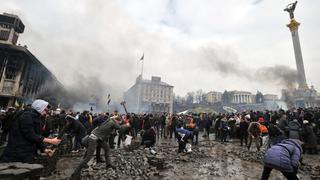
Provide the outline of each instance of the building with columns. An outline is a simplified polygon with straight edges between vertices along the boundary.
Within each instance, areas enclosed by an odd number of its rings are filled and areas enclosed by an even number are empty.
[[[250,92],[244,91],[240,91],[234,90],[236,91],[225,91],[222,95],[222,102],[226,104],[250,104],[255,103],[255,95],[254,95]]]
[[[211,91],[206,94],[206,99],[207,103],[212,104],[219,102],[223,101],[222,100],[222,93],[220,92]]]
[[[124,93],[124,100],[126,101],[127,111],[136,113],[140,112],[147,113],[152,113],[165,112],[172,113],[173,109],[173,86],[161,81],[161,77],[152,76],[151,80],[142,79],[141,75],[139,75],[136,80],[136,82],[129,90]]]
[[[232,103],[237,104],[249,104],[253,103],[253,99],[252,95],[253,96],[251,92],[241,91],[233,91],[232,94]]]

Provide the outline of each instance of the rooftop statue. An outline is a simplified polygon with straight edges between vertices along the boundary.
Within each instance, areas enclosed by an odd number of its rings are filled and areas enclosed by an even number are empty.
[[[292,3],[288,4],[286,8],[283,10],[289,12],[290,18],[290,19],[294,19],[294,12],[297,2],[296,0],[294,3]]]

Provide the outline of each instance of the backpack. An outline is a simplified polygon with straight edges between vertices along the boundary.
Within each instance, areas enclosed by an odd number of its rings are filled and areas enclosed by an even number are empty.
[[[268,130],[266,126],[264,125],[260,125],[260,127],[261,133],[266,134],[268,133]]]
[[[14,112],[9,116],[8,117],[8,118],[4,128],[6,131],[7,129],[9,133],[10,131],[10,130],[12,127],[15,121],[25,112],[27,111],[25,110],[22,110]]]

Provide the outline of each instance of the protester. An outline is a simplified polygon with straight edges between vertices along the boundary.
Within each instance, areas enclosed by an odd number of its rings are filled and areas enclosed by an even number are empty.
[[[261,133],[260,124],[257,122],[251,122],[248,128],[249,142],[248,146],[247,147],[249,151],[252,143],[253,140],[255,143],[256,147],[258,151],[260,151],[261,143]]]
[[[8,143],[0,159],[1,162],[14,162],[33,163],[37,153],[38,148],[42,152],[46,153],[47,155],[52,156],[53,151],[49,150],[50,149],[45,149],[44,143],[50,143],[48,144],[58,145],[62,141],[56,138],[51,139],[41,136],[41,126],[40,121],[41,123],[40,117],[46,115],[48,110],[48,105],[49,103],[43,100],[38,99],[33,102],[30,109],[23,110],[19,115],[17,115],[10,129],[9,134]]]
[[[113,116],[99,126],[94,129],[88,137],[87,140],[87,149],[85,154],[82,160],[75,170],[70,178],[70,179],[75,180],[81,179],[80,178],[80,174],[82,169],[90,160],[95,151],[98,144],[100,144],[103,149],[104,149],[105,154],[105,158],[106,168],[114,167],[111,165],[110,154],[109,156],[110,152],[109,144],[106,142],[109,138],[113,130],[118,130],[119,126],[117,122],[117,121],[121,120],[119,116]]]
[[[177,128],[176,129],[176,135],[175,137],[177,138],[179,146],[178,147],[178,153],[186,152],[186,146],[189,140],[191,140],[192,142],[193,136],[192,131],[190,131],[186,129],[184,129],[182,124],[180,123],[179,123]]]
[[[60,139],[63,135],[63,134],[67,132],[68,133],[73,137],[73,136],[75,137],[73,147],[73,153],[79,152],[79,150],[81,147],[81,142],[82,138],[86,135],[86,130],[84,126],[74,117],[70,115],[68,115],[64,118],[66,119],[66,124],[64,128],[59,133],[59,135]]]
[[[305,143],[303,147],[305,153],[307,151],[305,150],[309,150],[310,154],[318,154],[317,145],[317,138],[315,134],[311,125],[308,120],[304,120],[303,122],[302,133],[302,138]]]
[[[243,141],[245,141],[245,146],[247,146],[248,132],[249,123],[245,117],[243,115],[240,120],[239,132],[240,136],[240,145],[243,146]]]
[[[273,168],[274,169],[278,170],[289,180],[298,180],[297,173],[299,166],[300,162],[299,162],[302,158],[302,151],[301,142],[297,140],[291,139],[286,139],[288,140],[284,140],[280,143],[274,145],[269,149],[266,151],[265,156],[263,161],[264,163],[264,169],[262,175],[261,180],[265,180],[269,179],[270,174]]]

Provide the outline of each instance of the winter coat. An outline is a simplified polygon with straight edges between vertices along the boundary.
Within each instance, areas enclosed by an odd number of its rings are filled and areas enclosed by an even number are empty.
[[[156,133],[154,129],[155,128],[149,128],[151,129],[147,129],[143,135],[142,139],[142,143],[145,144],[147,143],[145,142],[148,142],[153,145],[156,141]]]
[[[180,134],[184,134],[188,136],[192,136],[192,131],[186,130],[188,129],[180,128],[176,128],[176,132]]]
[[[59,114],[58,118],[59,116],[59,121],[58,124],[59,122],[59,127],[61,127],[61,128],[65,126],[66,122],[65,117],[68,116],[64,113],[60,113],[62,114]]]
[[[251,122],[248,128],[248,133],[251,135],[255,137],[257,137],[261,135],[260,124],[256,122]]]
[[[108,119],[108,120],[104,122],[99,126],[94,129],[91,133],[98,137],[100,140],[104,141],[108,139],[113,131],[114,130],[115,130],[119,129],[119,125],[111,118]]]
[[[317,137],[314,132],[312,126],[309,124],[304,124],[302,130],[302,138],[305,143],[306,146],[313,146],[317,145]]]
[[[89,123],[89,118],[86,116],[82,114],[80,115],[79,116],[79,120],[86,129],[86,130],[90,130],[91,126],[90,121]]]
[[[264,165],[268,167],[276,169],[283,172],[296,172],[298,168],[299,164],[299,161],[302,157],[302,148],[300,144],[295,140],[291,139],[287,139],[285,140],[284,140],[280,143],[274,145],[266,151],[264,158]]]
[[[99,126],[109,118],[106,116],[100,116],[94,119],[91,127],[90,130],[87,131],[88,135],[91,131],[92,133],[92,130]]]
[[[12,126],[10,130],[9,136],[8,143],[1,157],[1,162],[16,162],[33,163],[34,159],[37,154],[37,150],[40,149],[42,152],[44,149],[43,141],[44,137],[41,136],[41,126],[40,113],[33,109],[29,109],[24,112],[14,121]]]
[[[285,134],[283,132],[277,125],[275,125],[271,123],[268,128],[269,137],[277,137]]]
[[[282,115],[282,116],[279,121],[278,127],[283,131],[286,132],[288,127],[288,123],[287,116],[286,115]]]
[[[299,141],[300,137],[301,126],[300,123],[297,121],[290,121],[288,125],[289,127],[289,139],[298,139]]]
[[[239,128],[239,132],[242,134],[247,134],[249,125],[249,122],[247,121],[241,121],[240,124]]]
[[[229,130],[230,126],[229,128],[227,120],[226,118],[222,118],[220,122],[220,129],[223,130]]]
[[[59,132],[59,137],[62,137],[65,132],[67,132],[71,134],[72,135],[76,136],[80,138],[83,138],[86,134],[86,130],[84,126],[77,120],[67,120],[67,124],[66,125],[62,130],[63,131]]]

